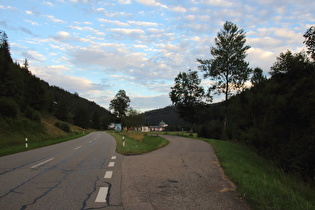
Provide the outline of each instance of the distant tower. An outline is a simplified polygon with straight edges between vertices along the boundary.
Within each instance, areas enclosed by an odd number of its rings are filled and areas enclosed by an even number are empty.
[[[160,127],[167,127],[169,125],[167,124],[162,120],[159,124]]]

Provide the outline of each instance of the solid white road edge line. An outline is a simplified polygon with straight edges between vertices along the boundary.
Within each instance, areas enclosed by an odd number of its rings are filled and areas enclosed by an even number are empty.
[[[110,179],[112,177],[113,173],[113,171],[106,171],[104,178]]]
[[[109,162],[108,168],[109,167],[114,167],[115,163],[116,162]]]
[[[80,149],[82,146],[79,146],[74,149],[75,150]]]
[[[108,191],[108,187],[100,187],[98,194],[96,198],[95,202],[106,202],[106,199]]]
[[[49,159],[44,161],[31,167],[32,169],[42,165],[48,162],[53,160],[55,158],[51,158]]]

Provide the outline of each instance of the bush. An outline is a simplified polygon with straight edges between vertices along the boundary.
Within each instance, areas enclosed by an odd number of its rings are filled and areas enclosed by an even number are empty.
[[[13,118],[17,117],[18,111],[18,104],[17,106],[16,102],[9,98],[0,98],[0,114],[4,116],[4,117],[8,117]]]
[[[56,121],[55,126],[66,132],[70,132],[70,127],[67,123],[61,122],[57,122]]]
[[[214,121],[209,122],[211,123],[204,124],[198,127],[197,132],[197,133],[199,137],[208,138],[220,139],[222,135],[222,125],[221,127],[220,122]]]
[[[25,115],[28,119],[36,121],[40,121],[40,115],[37,111],[32,108],[28,106],[27,106],[24,112]]]

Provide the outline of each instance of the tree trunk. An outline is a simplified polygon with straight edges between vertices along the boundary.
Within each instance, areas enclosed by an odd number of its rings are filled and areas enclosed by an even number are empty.
[[[225,114],[224,118],[223,133],[223,139],[225,140],[229,139],[227,137],[227,128],[228,112],[228,98],[229,88],[228,75],[226,75],[226,82],[227,80],[226,84],[225,97]]]

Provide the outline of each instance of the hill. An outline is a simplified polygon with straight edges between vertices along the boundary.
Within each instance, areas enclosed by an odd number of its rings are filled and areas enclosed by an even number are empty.
[[[315,171],[315,113],[314,109],[315,105],[315,62],[309,59],[304,52],[294,54],[288,51],[279,55],[276,62],[271,69],[271,78],[262,81],[251,88],[243,91],[243,92],[232,97],[228,101],[212,105],[202,111],[199,115],[198,137],[202,137],[220,139],[226,139],[235,141],[252,146],[259,154],[268,158],[281,167],[285,171],[294,174],[299,174],[303,179],[314,183]],[[225,114],[226,104],[228,104],[227,113],[227,126],[226,135],[223,134],[223,129]]]
[[[51,86],[46,82],[32,74],[29,70],[28,62],[25,58],[24,64],[20,65],[11,58],[10,47],[5,32],[0,31],[0,130],[1,134],[0,143],[0,147],[4,146],[17,144],[21,139],[20,135],[27,136],[36,136],[36,140],[65,135],[73,130],[71,124],[78,126],[85,129],[89,128],[98,129],[107,128],[111,120],[112,115],[109,111],[93,102],[83,98],[77,94],[73,94],[60,88],[55,86]],[[51,122],[56,129],[51,128]]]
[[[168,127],[169,130],[182,130],[183,127],[185,130],[188,125],[189,124],[182,119],[181,119],[178,114],[175,106],[167,106],[167,107],[159,109],[148,111],[143,114],[144,118],[144,124],[150,126],[152,126],[159,125],[159,123],[163,120],[166,124],[170,125]]]

